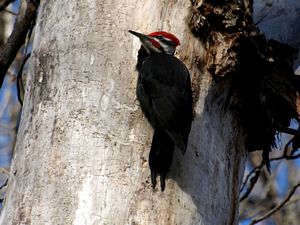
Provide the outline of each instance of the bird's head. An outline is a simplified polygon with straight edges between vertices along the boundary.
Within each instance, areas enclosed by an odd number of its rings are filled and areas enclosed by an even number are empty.
[[[176,47],[180,44],[180,43],[177,37],[173,34],[162,31],[154,32],[147,35],[133,31],[129,30],[130,33],[138,37],[140,40],[143,46],[149,55],[153,54],[162,53],[168,54],[170,55],[174,55]]]

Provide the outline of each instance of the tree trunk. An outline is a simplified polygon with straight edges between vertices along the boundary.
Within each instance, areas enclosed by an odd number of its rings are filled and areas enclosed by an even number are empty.
[[[206,224],[237,224],[239,184],[242,176],[246,152],[243,147],[243,136],[239,132],[233,115],[223,109],[224,99],[227,93],[212,85],[211,77],[205,67],[205,53],[198,39],[193,36],[187,22],[190,11],[190,1],[133,0],[127,1],[75,1],[43,1],[38,18],[22,117],[12,164],[9,188],[0,220],[1,225],[30,224],[96,225],[101,224]],[[143,116],[136,100],[135,91],[137,76],[135,65],[140,42],[126,31],[130,29],[146,33],[162,29],[173,33],[182,41],[177,56],[187,64],[192,76],[195,107],[195,114],[186,154],[182,156],[178,149],[175,154],[164,193],[152,190],[149,177],[148,157],[153,131],[149,124]]]

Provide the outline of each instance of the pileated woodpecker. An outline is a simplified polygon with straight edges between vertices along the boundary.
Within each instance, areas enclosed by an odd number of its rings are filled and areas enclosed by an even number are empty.
[[[155,188],[156,184],[156,176],[160,173],[160,178],[161,190],[164,191],[165,185],[165,177],[170,168],[172,161],[174,146],[178,147],[184,155],[186,148],[191,127],[192,115],[192,96],[190,76],[187,68],[180,60],[173,56],[175,52],[175,48],[180,44],[178,39],[172,34],[162,31],[153,33],[146,35],[129,30],[129,32],[136,36],[140,39],[142,45],[138,53],[138,59],[136,67],[139,73],[136,92],[142,110],[148,120],[154,129],[153,139],[149,156],[149,164],[151,172],[151,177],[152,187]]]

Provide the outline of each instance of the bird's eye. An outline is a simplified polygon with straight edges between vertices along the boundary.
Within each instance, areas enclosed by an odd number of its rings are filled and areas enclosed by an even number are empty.
[[[160,35],[156,37],[161,40],[165,38],[161,35]]]

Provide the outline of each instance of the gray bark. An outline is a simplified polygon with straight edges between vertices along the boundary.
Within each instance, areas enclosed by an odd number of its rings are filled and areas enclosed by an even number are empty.
[[[22,117],[12,164],[8,192],[0,219],[1,225],[30,224],[36,225],[45,224],[83,225],[98,224],[206,224],[237,224],[237,218],[239,185],[243,172],[245,157],[245,151],[242,146],[242,136],[237,128],[233,115],[221,108],[226,92],[222,94],[211,85],[211,77],[203,66],[205,53],[199,42],[191,33],[186,21],[189,15],[189,1],[132,0],[124,1],[80,1],[43,1],[38,18]],[[148,155],[152,137],[152,129],[142,114],[135,97],[137,73],[134,69],[136,61],[137,51],[140,46],[139,41],[128,33],[128,28],[146,33],[158,30],[164,30],[174,33],[181,41],[177,56],[186,63],[192,76],[195,96],[195,115],[187,151],[183,157],[177,149],[174,157],[165,192],[153,191],[150,184],[148,162]]]

